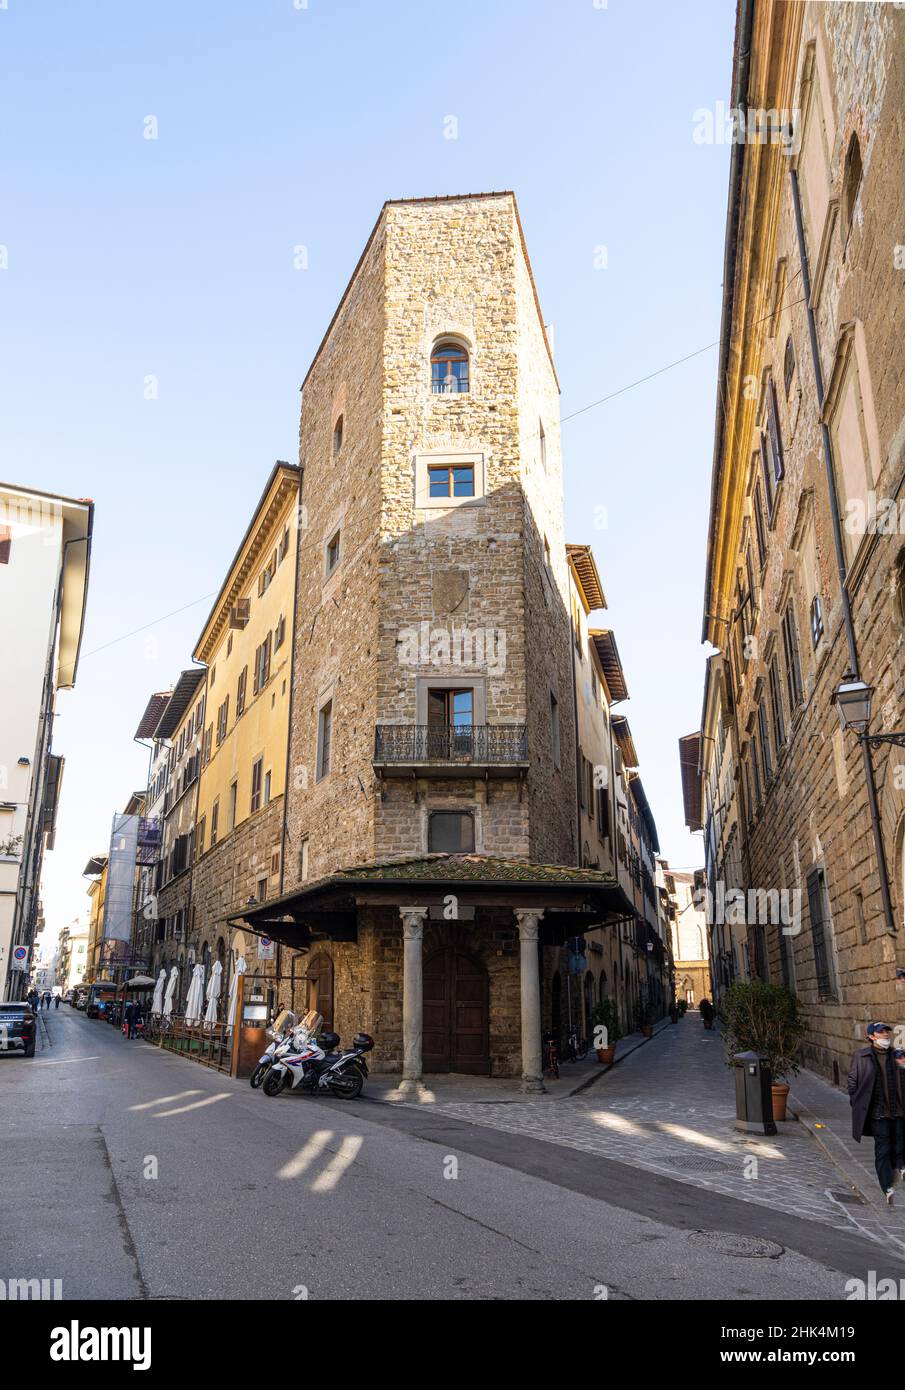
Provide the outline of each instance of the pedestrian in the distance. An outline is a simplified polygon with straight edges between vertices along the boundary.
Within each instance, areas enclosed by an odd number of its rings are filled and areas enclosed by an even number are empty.
[[[59,1010],[61,999],[61,997],[58,993],[54,998],[54,1008]]]
[[[50,991],[45,991],[43,996],[44,1000],[44,1006],[45,1010],[49,1011],[51,1000],[51,995]]]
[[[892,1047],[892,1028],[885,1022],[872,1022],[867,1029],[869,1045],[858,1050],[853,1056],[847,1084],[852,1111],[852,1134],[857,1143],[865,1134],[874,1139],[874,1159],[878,1180],[889,1205],[894,1205],[894,1178],[905,1181],[905,1071]]]
[[[670,1004],[669,1014],[672,1024],[676,1024],[678,1020],[678,1005],[674,998]]]
[[[702,998],[699,1004],[699,1010],[701,1014],[705,1029],[711,1029],[713,1024],[714,1014],[713,1006],[707,998]]]

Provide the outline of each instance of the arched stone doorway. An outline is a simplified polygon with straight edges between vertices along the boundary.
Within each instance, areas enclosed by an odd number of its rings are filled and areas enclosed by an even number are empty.
[[[319,1012],[323,1017],[325,1028],[332,1029],[334,1018],[334,969],[332,957],[322,952],[317,955],[310,961],[307,971],[307,1009]]]
[[[486,969],[478,959],[451,945],[435,951],[425,959],[423,973],[423,1067],[426,1072],[454,1072],[481,1075],[490,1074],[489,1033],[489,981]]]

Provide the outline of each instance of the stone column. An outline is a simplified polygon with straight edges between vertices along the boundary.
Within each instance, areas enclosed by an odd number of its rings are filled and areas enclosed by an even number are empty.
[[[522,1091],[528,1093],[544,1093],[541,1027],[540,988],[538,961],[539,926],[543,911],[514,910],[519,932],[520,944],[521,1049],[522,1053]]]
[[[427,907],[400,907],[404,942],[403,973],[403,1072],[402,1087],[413,1092],[420,1086],[422,1078],[423,994],[423,930]]]

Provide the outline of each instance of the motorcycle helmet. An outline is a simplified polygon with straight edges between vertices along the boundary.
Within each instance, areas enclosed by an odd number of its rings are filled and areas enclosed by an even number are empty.
[[[371,1050],[374,1046],[374,1041],[371,1036],[363,1032],[358,1032],[353,1039],[353,1047],[365,1050]]]
[[[317,1039],[318,1043],[326,1053],[332,1051],[339,1046],[340,1041],[340,1037],[337,1033],[328,1031],[321,1034]]]

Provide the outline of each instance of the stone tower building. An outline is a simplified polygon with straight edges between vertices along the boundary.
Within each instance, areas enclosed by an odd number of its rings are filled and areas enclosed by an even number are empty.
[[[425,1069],[524,1075],[527,1086],[540,1086],[539,944],[557,945],[624,904],[613,875],[570,867],[578,864],[574,702],[557,379],[513,195],[505,193],[386,203],[303,384],[300,438],[303,483],[282,896],[246,918],[250,926],[308,951],[308,997],[345,1037],[361,1026],[377,1036],[376,1065],[416,1079]]]

